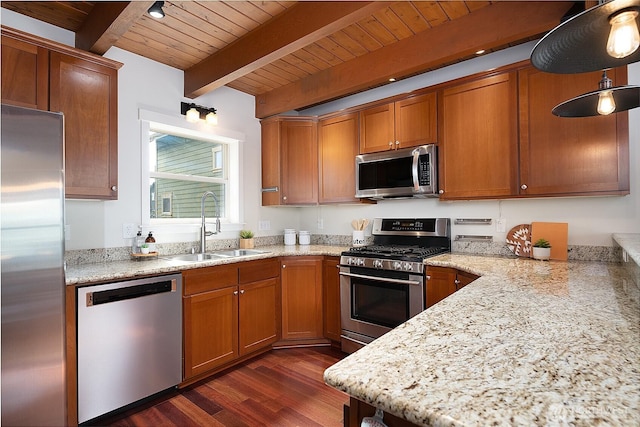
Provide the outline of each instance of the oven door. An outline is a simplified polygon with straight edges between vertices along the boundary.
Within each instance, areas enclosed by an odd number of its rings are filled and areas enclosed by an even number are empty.
[[[424,310],[424,281],[422,275],[403,272],[378,270],[374,269],[341,266],[339,271],[340,277],[342,340],[343,351],[352,352],[374,340]]]

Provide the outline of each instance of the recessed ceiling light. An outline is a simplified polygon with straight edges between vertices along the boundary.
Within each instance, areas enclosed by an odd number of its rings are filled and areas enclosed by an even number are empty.
[[[162,19],[165,15],[163,9],[162,9],[164,5],[164,1],[156,1],[147,11],[150,16],[156,19]]]

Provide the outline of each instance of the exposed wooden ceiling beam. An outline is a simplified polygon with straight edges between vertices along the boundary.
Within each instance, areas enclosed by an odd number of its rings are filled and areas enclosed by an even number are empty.
[[[105,53],[109,48],[116,44],[117,40],[141,17],[154,2],[152,1],[118,1],[114,2],[97,2],[83,23],[81,27],[76,33],[75,43],[77,48],[92,52],[101,55]]]
[[[301,80],[260,95],[256,96],[256,118],[263,118],[323,102],[384,84],[391,77],[399,78],[413,75],[474,54],[478,49],[491,49],[541,34],[555,27],[574,2],[543,2],[497,2],[465,16],[404,39],[394,44],[307,77]]]
[[[388,7],[393,2],[382,2],[378,1],[368,2],[357,1],[353,2],[333,1],[327,2],[302,1],[267,23],[231,45],[219,51],[198,64],[185,71],[184,84],[185,97],[193,98],[215,89],[308,45],[372,14],[378,10]]]

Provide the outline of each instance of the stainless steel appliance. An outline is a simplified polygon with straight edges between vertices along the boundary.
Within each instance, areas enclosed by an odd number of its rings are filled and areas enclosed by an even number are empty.
[[[366,154],[356,156],[356,197],[375,199],[409,197],[438,197],[437,178],[437,148],[433,143],[417,147],[387,151],[378,153]]]
[[[1,260],[1,424],[8,426],[66,426],[65,335],[64,216],[64,124],[62,114],[45,112],[2,104],[1,114]]]
[[[182,281],[180,273],[164,276],[77,288],[78,416],[78,421],[82,423],[175,386],[182,381]]]
[[[424,287],[424,258],[451,251],[450,219],[445,218],[401,219],[388,219],[376,218],[373,222],[373,245],[354,247],[342,253],[339,267],[341,302],[341,322],[342,326],[341,341],[343,351],[350,353],[369,343],[424,310],[425,306]]]

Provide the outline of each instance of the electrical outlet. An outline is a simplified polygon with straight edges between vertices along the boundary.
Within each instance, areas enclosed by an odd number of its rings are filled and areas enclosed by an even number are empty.
[[[135,237],[137,232],[136,229],[137,229],[136,224],[130,223],[123,223],[122,228],[122,237],[125,238],[133,238]]]
[[[321,230],[322,229],[324,228],[324,223],[322,218],[319,218],[317,221],[317,229]]]
[[[258,226],[259,230],[262,231],[266,230],[270,230],[270,221],[268,220],[260,220]]]
[[[496,231],[499,232],[506,232],[506,219],[502,218],[498,218],[496,222]]]

